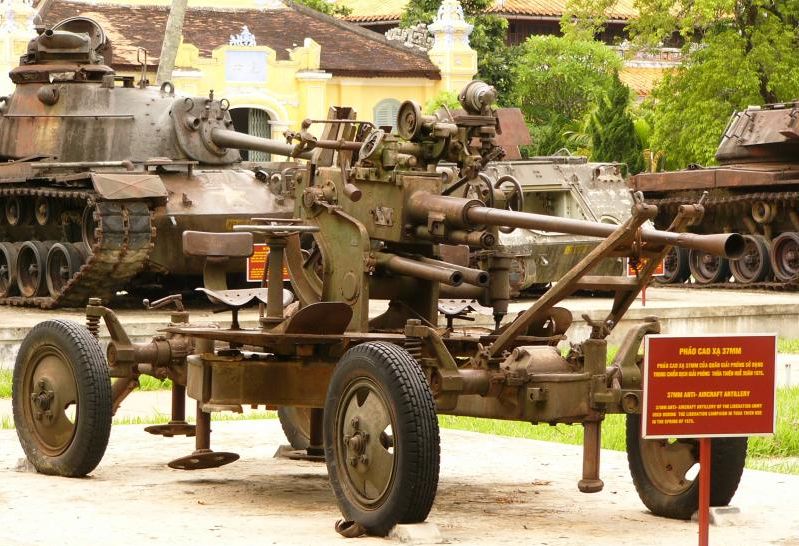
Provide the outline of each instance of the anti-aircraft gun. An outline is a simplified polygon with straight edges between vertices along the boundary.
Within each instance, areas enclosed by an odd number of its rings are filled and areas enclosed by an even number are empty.
[[[466,113],[445,121],[424,115],[409,101],[399,108],[397,136],[352,123],[344,114],[336,136],[318,141],[303,130],[295,136],[295,154],[310,152],[315,159],[336,149],[336,161],[325,167],[312,163],[295,185],[294,219],[260,218],[229,233],[184,232],[184,251],[212,258],[250,253],[254,236],[263,237],[271,248],[265,290],[205,292],[233,312],[230,328],[193,325],[177,297],[153,305],[177,304],[168,329],[148,343],[131,343],[113,312],[94,299],[87,307],[87,327],[55,319],[37,325],[21,345],[14,374],[14,409],[18,435],[28,457],[41,473],[82,476],[99,464],[107,444],[111,415],[144,374],[173,379],[173,422],[146,429],[166,436],[195,435],[195,451],[168,464],[186,470],[220,466],[237,460],[238,454],[210,450],[210,413],[261,404],[307,409],[308,457],[324,457],[340,509],[348,523],[338,530],[351,536],[363,531],[384,536],[396,522],[422,522],[428,515],[436,493],[439,470],[439,435],[436,412],[540,423],[583,424],[584,454],[579,490],[588,493],[602,490],[599,468],[601,422],[607,413],[627,414],[628,448],[634,481],[645,504],[658,515],[688,519],[698,506],[698,483],[686,474],[698,459],[695,441],[655,442],[640,439],[641,373],[638,351],[644,336],[661,330],[655,318],[629,331],[617,355],[607,364],[607,339],[669,248],[674,244],[732,257],[743,250],[740,234],[694,235],[679,232],[702,214],[702,205],[684,205],[667,232],[640,228],[657,210],[637,200],[631,218],[619,226],[514,211],[512,194],[496,189],[491,208],[478,199],[455,197],[436,166],[442,159],[457,165],[459,178],[450,188],[470,182],[488,161],[503,154],[494,143],[499,127],[493,112],[494,89],[481,82],[471,82],[459,96]],[[522,227],[596,236],[603,240],[547,292],[512,320],[507,320],[509,259],[497,245],[498,227]],[[557,303],[583,287],[614,291],[613,305],[604,320],[592,321],[590,338],[573,342],[566,357],[556,347],[564,341],[573,315]],[[437,301],[447,294],[469,294],[493,309],[497,327],[481,332],[456,326],[438,327]],[[734,494],[743,467],[746,439],[722,439],[728,454],[724,473],[714,470],[713,503],[726,504]],[[592,267],[610,255],[627,255],[641,264],[637,279],[592,275]],[[466,244],[479,253],[479,269],[441,260],[437,250],[441,243]],[[240,328],[238,310],[249,303],[262,305],[258,328]],[[104,359],[95,338],[102,319],[113,337]],[[280,282],[285,261],[299,304],[290,304]],[[218,129],[211,134],[217,145],[239,145],[244,138]],[[197,401],[196,426],[185,422],[185,393]],[[373,299],[389,299],[388,309],[377,317],[369,314]],[[64,416],[65,407],[79,406],[75,423]],[[300,246],[300,234],[315,239],[309,250]]]
[[[217,147],[211,135],[217,129],[231,130],[232,122],[226,99],[178,96],[168,81],[159,88],[147,86],[145,71],[137,84],[131,76],[118,76],[110,66],[112,51],[102,27],[90,19],[75,16],[47,29],[41,27],[10,76],[17,88],[0,102],[0,304],[47,306],[84,306],[90,295],[106,298],[137,283],[150,285],[162,279],[181,279],[203,273],[203,259],[182,256],[181,233],[188,228],[221,232],[258,214],[291,215],[291,189],[281,182],[280,173],[292,167],[291,163],[262,164],[256,172],[243,166],[237,150]],[[273,153],[286,156],[294,148],[279,141],[270,141]],[[218,273],[213,284],[221,283]]]

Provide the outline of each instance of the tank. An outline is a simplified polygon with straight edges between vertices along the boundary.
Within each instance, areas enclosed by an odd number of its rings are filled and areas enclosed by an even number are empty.
[[[226,99],[178,96],[170,82],[154,88],[127,76],[118,76],[110,67],[112,50],[102,28],[89,18],[66,19],[50,29],[41,28],[10,77],[16,85],[13,93],[0,101],[0,304],[51,306],[84,306],[89,296],[108,299],[120,290],[203,273],[203,260],[184,256],[180,236],[184,230],[226,231],[256,215],[290,216],[294,201],[289,197],[292,177],[281,176],[292,164],[273,163],[245,169],[237,149],[217,142],[236,138]],[[259,144],[263,150],[292,154],[292,147],[277,140]],[[246,137],[236,147],[247,147]]]
[[[559,155],[536,157],[525,160],[495,161],[489,163],[481,175],[485,182],[510,192],[520,189],[523,200],[515,200],[514,206],[525,212],[618,225],[630,218],[633,201],[618,164],[590,162],[583,156]],[[499,241],[504,251],[512,256],[511,269],[511,287],[515,294],[540,291],[560,278],[598,245],[599,239],[592,237],[518,228],[500,230]],[[607,258],[595,270],[597,275],[623,275],[625,266],[623,258]]]
[[[647,202],[660,206],[655,225],[662,229],[680,204],[703,197],[705,214],[701,222],[691,228],[695,233],[726,232],[738,231],[746,235],[746,252],[740,259],[732,260],[709,255],[699,250],[673,249],[666,260],[664,274],[659,280],[664,283],[683,283],[687,281],[698,287],[769,288],[783,289],[795,287],[799,276],[799,216],[796,209],[799,196],[799,102],[750,107],[731,116],[715,155],[720,166],[708,167],[693,165],[682,171],[640,174],[630,179],[631,188],[642,191]]]

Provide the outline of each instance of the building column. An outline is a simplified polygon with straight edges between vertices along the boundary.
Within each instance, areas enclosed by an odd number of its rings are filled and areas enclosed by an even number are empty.
[[[444,0],[439,8],[435,20],[427,27],[434,37],[434,43],[428,54],[432,62],[439,67],[441,74],[441,81],[438,91],[445,91],[459,92],[474,76],[477,72],[477,54],[471,47],[469,43],[469,35],[474,27],[465,21],[463,9],[458,0]]]
[[[33,6],[33,0],[1,0],[0,5],[0,70],[2,74],[0,78],[0,95],[8,95],[14,90],[14,86],[10,79],[7,75],[12,68],[17,67],[21,56],[26,53],[28,42],[36,36],[33,20],[35,13]]]

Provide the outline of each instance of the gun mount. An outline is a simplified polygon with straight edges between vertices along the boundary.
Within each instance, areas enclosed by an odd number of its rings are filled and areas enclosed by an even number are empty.
[[[484,199],[453,197],[452,189],[475,183],[485,163],[503,154],[494,139],[501,128],[492,110],[493,88],[473,81],[460,96],[466,113],[445,118],[421,116],[418,106],[407,102],[399,109],[399,136],[353,122],[348,113],[318,142],[303,132],[293,136],[295,155],[311,152],[311,163],[295,183],[294,218],[258,218],[227,233],[184,233],[184,251],[213,258],[249,253],[255,234],[271,246],[265,289],[250,291],[206,291],[211,299],[233,311],[229,329],[191,324],[185,310],[174,313],[166,334],[146,343],[131,343],[112,311],[94,300],[87,308],[87,329],[60,320],[40,324],[23,343],[16,364],[15,418],[25,452],[38,470],[65,475],[84,475],[98,465],[108,440],[111,412],[137,384],[141,374],[173,378],[173,422],[147,429],[156,435],[196,434],[194,453],[171,462],[171,467],[189,470],[225,465],[239,458],[237,454],[210,450],[210,412],[238,410],[242,404],[281,406],[280,417],[295,447],[327,462],[330,482],[346,521],[339,531],[353,537],[362,531],[384,536],[397,522],[423,522],[432,507],[439,474],[439,437],[436,413],[547,423],[582,424],[584,433],[584,457],[579,489],[587,493],[602,490],[599,468],[601,422],[607,413],[627,414],[631,469],[643,501],[656,514],[687,519],[697,509],[697,482],[686,474],[698,456],[691,442],[670,444],[640,439],[641,379],[639,348],[645,335],[661,331],[656,318],[630,329],[618,354],[608,363],[606,338],[617,325],[671,245],[684,245],[734,257],[743,250],[740,234],[698,236],[680,233],[703,214],[701,204],[684,204],[667,232],[641,228],[658,210],[636,199],[630,218],[619,227],[518,212],[513,188],[483,187]],[[600,237],[600,243],[543,295],[512,320],[506,320],[510,286],[510,258],[498,243],[499,228],[539,228]],[[616,295],[605,318],[593,322],[590,338],[574,342],[564,357],[557,347],[566,337],[573,315],[558,304],[578,289],[607,289]],[[496,327],[482,330],[438,326],[439,297],[449,295],[473,297],[493,308]],[[81,400],[80,422],[67,424],[60,409],[78,397],[69,385],[83,384],[89,371],[103,397]],[[740,463],[715,484],[718,502],[727,503],[736,490],[746,443],[723,438]],[[592,275],[593,268],[606,257],[622,255],[639,262],[636,278]],[[478,256],[478,267],[441,260],[440,243],[469,245]],[[248,304],[260,304],[260,326],[241,329],[237,312]],[[113,337],[104,360],[93,336],[103,319]],[[289,306],[280,282],[285,261],[298,302]],[[185,393],[197,401],[197,425],[185,424]],[[369,314],[370,300],[389,299],[388,309],[377,317]],[[234,141],[222,128],[207,133],[216,146]],[[303,249],[299,235],[312,236],[314,245]],[[445,159],[456,167],[439,173],[438,162]],[[43,355],[76,355],[71,366],[65,358]],[[44,376],[57,369],[59,381]],[[78,430],[65,441],[64,429]],[[84,421],[98,424],[85,433]]]

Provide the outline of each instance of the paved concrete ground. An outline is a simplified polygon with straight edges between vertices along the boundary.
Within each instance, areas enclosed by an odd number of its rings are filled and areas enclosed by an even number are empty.
[[[214,447],[241,453],[241,460],[223,468],[188,473],[167,468],[163,463],[191,451],[191,440],[154,438],[132,425],[114,427],[108,452],[98,469],[87,479],[54,478],[15,470],[21,454],[13,431],[0,431],[0,542],[3,546],[78,545],[139,545],[144,544],[249,546],[255,544],[385,544],[387,540],[372,538],[345,540],[334,533],[333,526],[339,514],[322,465],[271,458],[283,438],[276,420],[215,423]],[[640,502],[631,484],[623,452],[603,452],[602,470],[606,486],[602,493],[587,495],[577,492],[581,455],[579,447],[448,430],[442,431],[442,470],[437,499],[428,520],[438,526],[444,539],[450,544],[567,545],[695,545],[698,530],[695,523],[657,518],[648,513]],[[719,546],[799,546],[799,513],[796,508],[799,477],[746,470],[733,504],[742,512],[725,526],[711,527],[711,544]]]

